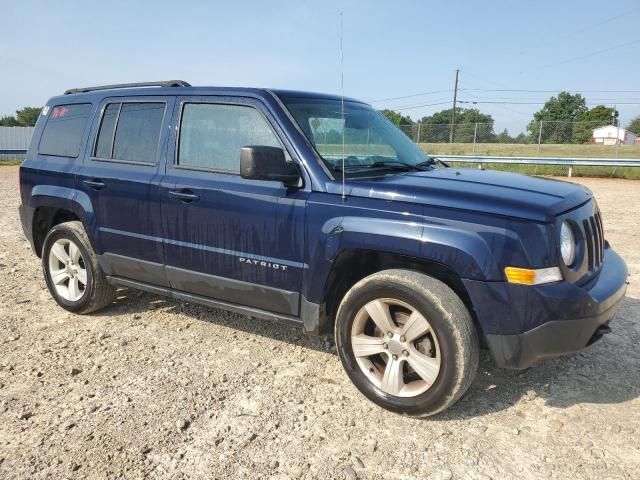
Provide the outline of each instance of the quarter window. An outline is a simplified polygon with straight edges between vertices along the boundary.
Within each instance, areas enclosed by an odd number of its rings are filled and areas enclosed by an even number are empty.
[[[43,131],[38,148],[38,154],[68,157],[74,158],[79,155],[82,142],[82,137],[88,120],[91,113],[91,104],[72,104],[54,106],[49,113],[49,117]]]
[[[197,104],[193,103],[184,105],[180,130],[178,154],[178,164],[185,167],[203,168],[235,173],[239,173],[241,147],[256,145],[282,147],[276,135],[266,120],[256,109],[246,106],[214,104]]]
[[[115,129],[118,111],[121,105],[113,103],[106,106],[103,116],[97,142],[96,144],[95,157],[108,159],[112,157],[112,148],[113,136]]]
[[[156,163],[161,130],[165,109],[165,104],[160,102],[128,102],[126,103],[111,103],[105,108],[95,148],[94,156],[101,159],[111,159],[120,161],[140,163]]]

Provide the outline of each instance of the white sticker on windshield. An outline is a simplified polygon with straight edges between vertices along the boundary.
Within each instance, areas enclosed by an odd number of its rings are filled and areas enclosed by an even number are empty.
[[[42,115],[45,116],[48,114],[49,110],[49,106],[44,106],[42,110]]]

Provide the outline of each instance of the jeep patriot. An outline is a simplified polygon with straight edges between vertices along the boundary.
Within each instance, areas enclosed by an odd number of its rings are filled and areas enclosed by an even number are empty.
[[[116,287],[127,287],[295,325],[312,334],[334,333],[336,348],[347,375],[366,397],[388,410],[413,416],[434,415],[456,402],[469,387],[477,370],[480,345],[487,348],[498,366],[523,369],[546,358],[579,351],[602,337],[626,293],[627,266],[607,242],[597,201],[587,188],[572,183],[501,172],[449,167],[428,156],[381,114],[363,102],[331,95],[269,89],[193,87],[182,80],[73,89],[49,100],[41,112],[26,159],[20,168],[21,219],[24,232],[42,263],[48,290],[62,308],[81,314],[96,311],[112,303]]]

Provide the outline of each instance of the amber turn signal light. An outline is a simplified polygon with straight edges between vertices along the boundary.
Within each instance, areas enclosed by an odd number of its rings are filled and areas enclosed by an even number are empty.
[[[562,281],[562,275],[560,269],[557,267],[553,267],[541,269],[530,269],[510,266],[505,268],[504,271],[508,282],[513,283],[527,285],[535,285],[559,281]]]

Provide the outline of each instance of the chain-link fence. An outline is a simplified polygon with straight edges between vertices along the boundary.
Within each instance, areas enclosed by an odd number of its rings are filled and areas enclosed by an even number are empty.
[[[399,125],[400,129],[428,152],[434,154],[467,155],[547,157],[571,157],[616,158],[640,158],[640,138],[620,126],[607,125],[600,122],[541,121],[530,123],[525,132],[512,136],[505,129],[501,132],[495,130],[493,123],[463,123],[455,125],[419,122],[409,125]]]

